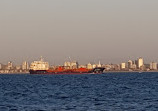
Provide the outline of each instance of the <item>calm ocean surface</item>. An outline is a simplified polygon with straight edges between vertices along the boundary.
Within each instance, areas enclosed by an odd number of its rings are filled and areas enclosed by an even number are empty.
[[[29,75],[25,74],[21,75],[0,75],[0,111],[64,111],[68,110],[73,111],[158,111],[158,73],[150,73],[144,73],[111,73],[96,75]]]

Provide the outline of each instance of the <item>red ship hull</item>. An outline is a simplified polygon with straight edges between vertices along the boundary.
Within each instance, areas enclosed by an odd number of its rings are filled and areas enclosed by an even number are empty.
[[[85,68],[73,69],[65,69],[59,68],[55,70],[30,70],[30,74],[47,74],[58,75],[62,74],[63,75],[68,74],[66,75],[71,74],[99,74],[103,73],[103,72],[105,68],[95,68],[90,70]]]

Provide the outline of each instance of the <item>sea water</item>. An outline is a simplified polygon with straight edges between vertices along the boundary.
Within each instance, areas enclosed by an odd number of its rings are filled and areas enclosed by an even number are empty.
[[[79,75],[40,75],[18,74],[14,74],[0,75],[0,111],[68,111],[127,111],[158,111],[158,73],[152,73],[147,72],[145,73],[110,73],[94,75],[95,74]]]

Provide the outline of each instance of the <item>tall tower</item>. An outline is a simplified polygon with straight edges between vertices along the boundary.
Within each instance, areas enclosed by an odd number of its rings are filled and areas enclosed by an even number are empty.
[[[121,69],[125,69],[126,67],[126,63],[121,63],[120,67],[121,65]]]
[[[138,60],[138,68],[140,69],[144,64],[143,58],[141,56]]]
[[[133,62],[134,61],[130,60],[128,62],[128,66],[129,70],[131,68],[133,68]]]
[[[24,61],[22,64],[22,70],[28,70],[29,69],[29,65],[28,62]]]

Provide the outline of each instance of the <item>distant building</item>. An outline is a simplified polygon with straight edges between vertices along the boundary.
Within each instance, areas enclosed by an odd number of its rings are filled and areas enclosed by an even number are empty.
[[[29,69],[29,65],[28,62],[24,61],[22,64],[22,70],[28,70]]]
[[[85,65],[79,65],[79,68],[87,68],[87,66]]]
[[[145,68],[146,71],[152,70],[150,68],[150,64],[144,64]]]
[[[138,67],[139,69],[144,66],[144,62],[142,57],[141,56],[138,60]]]
[[[7,65],[7,69],[9,70],[13,69],[13,64],[10,60]]]
[[[95,68],[97,67],[97,64],[94,64],[92,65],[94,69]]]
[[[126,63],[121,63],[120,67],[121,65],[121,69],[125,69],[126,67]]]
[[[121,65],[117,64],[112,65],[113,69],[117,71],[120,70],[121,70]]]
[[[0,71],[2,68],[2,64],[0,64]]]
[[[136,67],[137,70],[138,66],[138,60],[135,60],[135,63],[134,63]]]
[[[20,64],[19,66],[18,64],[16,67],[16,70],[20,70],[21,68]]]
[[[131,69],[133,68],[133,62],[134,61],[130,60],[128,62],[128,68]]]
[[[87,68],[87,66],[85,65],[79,65],[79,68]]]
[[[66,62],[64,63],[64,67],[67,69],[75,69],[79,67],[79,66],[78,62],[74,61],[75,62]]]
[[[98,63],[97,67],[102,67],[101,63],[100,62],[99,60],[99,65]]]
[[[87,69],[93,69],[93,65],[90,63],[87,64]]]
[[[150,69],[153,70],[157,70],[157,63],[155,62],[151,62],[150,65]]]
[[[137,65],[135,63],[132,65],[132,69],[137,69]]]
[[[111,70],[112,66],[109,64],[107,64],[103,67],[105,67],[105,70]]]

